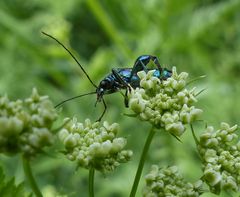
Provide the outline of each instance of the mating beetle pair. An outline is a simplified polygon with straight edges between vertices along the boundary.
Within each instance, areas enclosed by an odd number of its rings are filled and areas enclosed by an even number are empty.
[[[97,120],[100,121],[105,114],[107,107],[105,101],[103,97],[105,94],[109,94],[114,93],[122,89],[126,89],[125,98],[125,106],[128,107],[127,93],[129,92],[131,87],[135,89],[140,86],[140,80],[137,74],[139,71],[143,71],[147,72],[154,69],[148,68],[148,64],[152,61],[156,67],[155,71],[152,75],[162,80],[164,80],[172,76],[172,72],[166,68],[162,68],[159,62],[157,57],[150,55],[143,55],[138,57],[135,62],[132,68],[122,68],[112,69],[112,73],[108,75],[100,82],[98,86],[93,83],[93,82],[82,66],[69,49],[68,49],[60,42],[52,36],[44,32],[42,33],[58,42],[72,57],[84,73],[93,86],[96,88],[96,91],[76,96],[69,99],[63,101],[54,107],[57,107],[70,100],[84,96],[92,94],[97,94],[97,99],[96,103],[102,101],[104,105],[104,110],[99,119]]]

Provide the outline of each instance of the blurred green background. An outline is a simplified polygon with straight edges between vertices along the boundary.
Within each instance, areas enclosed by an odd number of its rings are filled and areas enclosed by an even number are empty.
[[[33,87],[37,87],[41,94],[49,95],[55,104],[67,98],[95,90],[76,64],[67,53],[54,41],[40,34],[44,31],[56,37],[72,50],[96,84],[116,67],[131,67],[138,56],[144,54],[150,54],[158,56],[162,66],[170,68],[176,65],[178,72],[187,71],[191,78],[206,75],[205,79],[198,81],[194,84],[198,89],[207,88],[199,97],[198,106],[204,110],[203,118],[211,125],[218,126],[221,121],[225,121],[231,124],[240,124],[240,31],[240,0],[133,0],[129,1],[111,0],[70,0],[66,1],[36,0],[0,0],[0,94],[8,94],[11,99],[24,98],[29,96]],[[132,161],[119,167],[115,172],[106,176],[96,173],[96,197],[123,197],[128,196],[136,170],[139,156],[150,126],[133,118],[126,117],[122,114],[129,112],[124,106],[123,97],[119,93],[105,96],[108,108],[104,118],[110,122],[118,122],[121,127],[121,135],[128,139],[128,148],[133,149],[135,154]],[[67,194],[72,197],[79,196],[88,196],[87,189],[88,172],[83,169],[75,170],[75,165],[55,151],[62,147],[57,144],[52,148],[48,150],[49,156],[45,155],[33,160],[33,168],[40,185],[46,196],[56,196],[56,192],[62,195]],[[201,168],[192,137],[189,130],[182,137],[182,144],[166,133],[158,133],[153,141],[144,173],[149,171],[151,164],[157,164],[161,166],[178,165],[187,180],[195,182],[201,175]],[[95,107],[96,96],[92,95],[87,97],[70,102],[64,105],[59,123],[63,117],[71,117],[76,116],[81,122],[86,118],[97,119],[103,110],[103,106],[99,104]],[[0,160],[7,174],[16,176],[18,182],[24,179],[19,159],[1,156]],[[204,123],[199,123],[195,126],[198,134],[204,127]],[[144,180],[143,178],[138,193],[140,197]],[[203,196],[215,196],[208,193]],[[228,193],[220,196],[229,196]]]

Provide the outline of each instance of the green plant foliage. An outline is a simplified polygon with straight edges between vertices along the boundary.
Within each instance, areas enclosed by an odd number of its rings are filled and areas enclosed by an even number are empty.
[[[13,178],[9,180],[7,180],[1,167],[0,168],[0,196],[3,197],[15,197],[13,196],[22,197],[29,197],[33,196],[31,194],[27,194],[26,190],[25,192],[24,184],[22,183],[16,185],[15,183],[15,179]]]
[[[189,85],[189,90],[197,84],[200,89],[207,89],[197,97],[196,107],[203,110],[202,116],[214,126],[218,125],[221,120],[230,124],[239,124],[240,110],[240,57],[239,53],[240,49],[240,0],[234,0],[133,0],[129,1],[89,0],[70,0],[66,1],[38,0],[0,0],[0,97],[7,93],[12,100],[26,98],[33,87],[37,87],[41,95],[48,95],[55,105],[70,97],[95,90],[73,60],[58,44],[41,34],[44,31],[56,37],[70,49],[79,60],[96,85],[114,68],[132,67],[137,57],[143,54],[150,54],[158,56],[162,66],[170,69],[175,66],[178,72],[189,72],[189,80],[205,74],[206,78]],[[105,179],[99,175],[95,175],[99,185],[95,188],[96,197],[115,196],[124,197],[129,195],[132,181],[128,178],[134,176],[141,149],[147,136],[149,126],[136,119],[128,118],[122,114],[130,112],[124,106],[123,98],[119,93],[105,96],[107,110],[105,117],[108,122],[117,122],[122,126],[119,135],[126,137],[128,142],[126,149],[132,149],[134,154],[130,164],[120,166],[115,172]],[[161,161],[161,166],[177,165],[183,175],[188,180],[196,180],[201,174],[198,155],[194,149],[194,142],[188,127],[181,137],[182,143],[178,143],[166,133],[157,133],[150,148],[146,167]],[[60,194],[72,194],[73,197],[78,196],[76,192],[80,187],[83,197],[88,196],[87,185],[87,171],[80,169],[76,174],[72,165],[60,153],[56,159],[40,157],[33,161],[34,173],[40,182],[44,191],[51,187]],[[102,114],[103,107],[100,103],[95,107],[96,98],[94,94],[66,103],[59,112],[61,116],[68,117],[76,116],[81,123],[87,118],[95,120]],[[22,176],[10,158],[0,156],[1,163],[10,172],[18,178]],[[56,149],[63,149],[59,143],[48,149],[49,155],[55,154]],[[200,123],[195,126],[197,132],[204,125]],[[141,180],[139,188],[143,188],[144,180]],[[222,193],[221,196],[226,197],[230,195]],[[142,194],[139,189],[138,197]],[[197,137],[201,134],[196,132]]]

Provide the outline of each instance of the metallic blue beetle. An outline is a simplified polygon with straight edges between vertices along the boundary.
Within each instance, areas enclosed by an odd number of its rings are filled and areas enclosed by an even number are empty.
[[[112,69],[112,73],[108,75],[100,82],[98,86],[94,84],[94,83],[84,69],[80,63],[71,52],[68,48],[65,47],[62,43],[52,36],[44,32],[41,32],[45,35],[55,40],[59,44],[68,52],[78,65],[91,83],[96,89],[96,91],[76,96],[63,101],[54,107],[57,107],[70,100],[92,94],[97,94],[97,99],[96,103],[102,101],[104,105],[104,110],[100,117],[97,121],[100,121],[105,113],[107,108],[105,101],[103,97],[106,94],[111,94],[116,92],[122,89],[126,89],[125,98],[125,106],[128,107],[127,95],[131,87],[135,89],[140,86],[140,80],[137,74],[140,71],[145,71],[146,73],[151,70],[148,66],[151,60],[156,67],[153,76],[157,77],[162,80],[164,80],[172,76],[172,72],[166,68],[162,68],[156,56],[148,55],[142,55],[137,58],[132,68],[122,68]]]
[[[99,85],[96,90],[97,97],[97,101],[99,101],[100,102],[105,94],[110,94],[118,91],[122,89],[127,89],[125,90],[129,92],[130,86],[135,89],[136,88],[140,86],[140,80],[137,74],[138,72],[143,70],[147,73],[151,69],[147,67],[151,60],[155,64],[156,68],[154,74],[153,72],[153,76],[157,77],[160,79],[164,80],[170,77],[171,77],[172,73],[170,70],[161,67],[157,57],[150,55],[143,55],[138,57],[134,64],[133,68],[122,68],[112,69],[112,73],[106,76],[99,84]],[[128,104],[127,106],[127,100],[125,100],[125,104],[127,108]]]

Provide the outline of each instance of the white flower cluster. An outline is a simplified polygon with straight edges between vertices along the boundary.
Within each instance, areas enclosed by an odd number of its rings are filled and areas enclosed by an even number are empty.
[[[36,89],[33,89],[32,94],[30,97],[24,100],[10,101],[7,96],[0,97],[0,152],[7,154],[14,154],[19,152],[23,152],[26,156],[32,156],[37,153],[42,152],[44,147],[50,145],[53,141],[53,137],[51,129],[53,122],[57,119],[57,114],[51,102],[47,96],[39,96],[39,95]]]
[[[226,123],[221,123],[219,130],[215,130],[212,126],[207,127],[205,132],[200,136],[200,140],[198,144],[198,149],[203,161],[204,166],[203,173],[204,173],[203,177],[204,181],[208,184],[212,192],[216,193],[216,194],[220,193],[221,189],[229,191],[239,191],[240,185],[240,142],[239,137],[236,132],[238,126],[236,125],[231,127]]]
[[[176,166],[173,166],[165,168],[160,168],[156,165],[153,165],[151,170],[150,173],[145,176],[146,185],[143,191],[143,196],[146,197],[170,197],[174,196],[183,197],[196,197],[200,196],[203,192],[202,188],[203,184],[204,183],[200,180],[193,184],[185,181]]]
[[[119,130],[119,126],[116,122],[109,126],[109,123],[105,121],[102,126],[99,122],[90,123],[92,122],[88,119],[86,119],[84,124],[79,122],[75,119],[65,125],[65,126],[59,133],[59,138],[63,143],[65,147],[65,154],[69,160],[76,161],[79,166],[89,169],[89,168],[93,168],[102,172],[107,172],[112,171],[118,166],[122,163],[129,161],[132,155],[132,151],[128,150],[123,150],[126,144],[126,139],[121,137],[116,137]]]
[[[137,89],[131,91],[129,95],[129,106],[134,112],[141,120],[148,121],[153,125],[158,128],[163,128],[167,131],[176,136],[180,136],[185,130],[185,125],[197,119],[202,112],[202,110],[194,107],[193,105],[197,100],[194,92],[195,88],[189,90],[185,88],[188,75],[187,73],[183,72],[178,75],[175,66],[172,70],[172,76],[165,80],[161,80],[153,76],[154,70],[147,73],[143,71],[137,73],[140,79],[140,88],[135,88]]]

